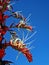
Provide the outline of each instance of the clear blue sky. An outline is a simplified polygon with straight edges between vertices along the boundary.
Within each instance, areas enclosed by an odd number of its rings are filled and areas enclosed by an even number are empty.
[[[15,12],[16,11],[22,11],[23,15],[27,17],[30,12],[32,15],[30,21],[32,26],[36,26],[35,29],[37,31],[37,35],[36,33],[35,37],[37,40],[32,44],[36,47],[35,48],[31,50],[31,52],[33,56],[33,62],[29,63],[28,63],[27,59],[23,56],[23,54],[20,55],[18,59],[19,60],[16,60],[17,52],[19,52],[12,49],[13,48],[8,47],[6,50],[7,55],[3,58],[6,59],[13,61],[15,64],[10,64],[13,65],[49,65],[49,1],[47,0],[21,0],[17,2],[16,3],[13,7]],[[8,50],[7,51],[7,49],[8,49]],[[7,52],[8,52],[8,53],[7,54]],[[10,57],[9,58],[9,56],[10,56]]]

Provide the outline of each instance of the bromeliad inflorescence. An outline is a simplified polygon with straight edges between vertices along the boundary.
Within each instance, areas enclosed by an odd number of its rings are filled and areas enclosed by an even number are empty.
[[[0,0],[0,65],[7,65],[5,64],[9,65],[11,65],[9,64],[13,62],[9,61],[4,60],[3,62],[2,58],[6,55],[5,50],[8,46],[10,46],[14,49],[17,50],[22,53],[26,56],[29,62],[33,61],[32,60],[32,54],[30,53],[28,47],[27,49],[27,44],[24,44],[24,41],[20,38],[19,38],[17,34],[16,36],[16,32],[10,29],[12,28],[16,28],[21,29],[19,28],[25,29],[29,31],[32,31],[32,26],[27,25],[26,21],[28,20],[22,15],[18,12],[14,12],[12,11],[13,7],[12,8],[11,1],[13,0]],[[13,26],[13,22],[10,26],[11,27],[6,26],[5,24],[5,20],[11,17],[11,16],[17,19],[20,19],[19,23]],[[7,43],[4,37],[4,35],[5,35],[7,31],[9,31],[11,35],[11,38],[9,42]],[[5,12],[8,11],[12,14],[8,15],[4,14],[4,12]],[[5,40],[5,42],[3,44],[2,41]],[[25,38],[26,39],[28,35],[28,33]],[[33,36],[29,37],[30,38]],[[25,39],[25,41],[26,41],[26,40]]]

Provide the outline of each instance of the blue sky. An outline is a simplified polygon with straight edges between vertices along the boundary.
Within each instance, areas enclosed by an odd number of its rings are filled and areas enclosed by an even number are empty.
[[[35,47],[35,48],[31,50],[31,52],[33,56],[33,62],[29,63],[25,57],[24,58],[23,54],[19,54],[21,55],[19,57],[17,61],[16,58],[18,51],[16,51],[10,47],[9,46],[6,50],[7,55],[3,58],[6,59],[10,60],[14,62],[15,63],[10,65],[49,65],[49,39],[48,41],[49,37],[49,1],[47,0],[20,0],[17,2],[16,3],[13,7],[14,9],[12,10],[17,11],[22,11],[22,13],[26,18],[31,12],[32,15],[30,19],[30,22],[32,26],[35,26],[34,30],[38,32],[37,33],[34,37],[36,40],[32,45],[36,46]],[[11,21],[10,18],[9,21]],[[15,21],[16,21],[16,20],[15,19]],[[33,39],[33,38],[32,37],[32,39]],[[7,54],[7,52],[8,52],[8,53]],[[10,56],[10,57],[9,58],[9,56]]]

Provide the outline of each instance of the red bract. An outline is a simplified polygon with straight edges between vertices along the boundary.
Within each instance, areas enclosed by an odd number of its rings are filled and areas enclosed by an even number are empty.
[[[1,29],[0,27],[0,34],[3,35],[9,30],[9,28],[5,26],[4,25]]]
[[[2,13],[0,11],[0,21],[2,21],[3,17],[2,18]]]
[[[5,21],[9,16],[8,15],[4,15],[1,11],[0,13],[0,23],[4,23]]]
[[[0,41],[2,41],[2,36],[0,34]]]
[[[0,59],[2,59],[3,58],[5,54],[5,50],[4,49],[0,49]]]
[[[14,27],[26,29],[32,31],[32,26],[28,26],[27,24],[22,24],[20,23],[18,24]]]
[[[27,57],[27,58],[29,62],[32,62],[32,55],[27,48],[23,48],[19,50]]]
[[[19,45],[16,46],[16,45],[10,43],[11,46],[12,46],[12,48],[13,48],[23,53],[26,57],[28,59],[29,62],[32,62],[32,55],[28,49],[28,48],[25,48],[26,45],[23,45],[23,47],[22,48],[19,47]],[[16,43],[17,44],[17,43]],[[19,43],[18,43],[19,44]]]

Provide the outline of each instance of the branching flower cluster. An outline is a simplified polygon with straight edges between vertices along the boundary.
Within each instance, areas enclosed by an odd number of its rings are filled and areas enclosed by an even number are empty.
[[[16,28],[21,29],[19,28],[25,29],[29,31],[29,30],[32,31],[32,26],[27,25],[26,22],[26,18],[18,12],[13,12],[12,10],[13,8],[10,4],[10,0],[0,0],[0,65],[7,65],[5,64],[10,65],[10,63],[13,63],[10,61],[2,60],[2,58],[6,55],[5,50],[8,46],[10,46],[14,49],[19,51],[20,52],[24,54],[24,57],[25,55],[29,62],[33,61],[32,60],[32,55],[29,51],[29,50],[26,46],[26,44],[24,44],[23,40],[22,40],[17,36],[15,31],[11,30],[11,28]],[[11,27],[6,26],[5,24],[5,20],[11,17],[11,16],[17,19],[20,19],[20,22],[14,26],[13,27],[13,23],[9,26]],[[9,42],[7,43],[4,37],[4,35],[5,35],[7,31],[9,31],[11,35],[11,38]],[[8,11],[12,14],[11,15],[7,15],[3,13],[7,11]],[[5,42],[3,44],[2,41],[5,40]]]

